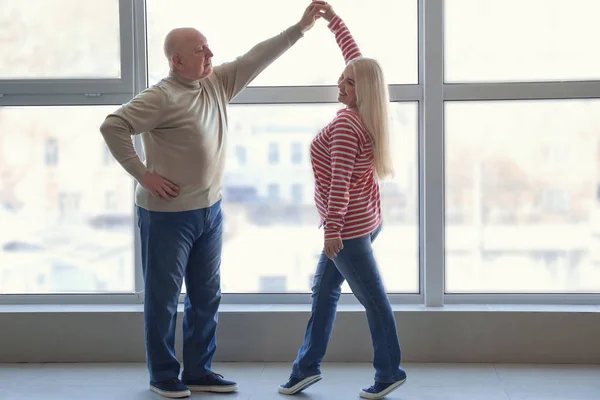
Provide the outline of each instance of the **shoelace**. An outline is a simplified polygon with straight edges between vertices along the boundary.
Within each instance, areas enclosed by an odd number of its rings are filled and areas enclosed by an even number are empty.
[[[378,387],[379,383],[375,383],[375,384],[371,386],[365,391],[373,393],[378,393],[380,391]]]

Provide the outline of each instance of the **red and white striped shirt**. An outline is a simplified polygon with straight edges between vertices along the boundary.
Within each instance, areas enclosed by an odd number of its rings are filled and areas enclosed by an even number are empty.
[[[315,202],[325,230],[325,239],[339,238],[346,240],[366,236],[375,230],[382,222],[379,185],[375,174],[373,148],[370,138],[358,114],[348,109],[338,110],[336,117],[313,139],[310,149],[311,162],[315,180]],[[347,64],[350,60],[361,56],[360,50],[343,21],[336,15],[327,27],[333,32]]]

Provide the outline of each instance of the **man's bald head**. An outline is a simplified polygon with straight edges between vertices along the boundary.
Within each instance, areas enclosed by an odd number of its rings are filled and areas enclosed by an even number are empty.
[[[200,79],[209,75],[212,71],[211,59],[213,54],[208,47],[206,37],[195,28],[184,27],[171,30],[165,37],[164,46],[164,53],[169,62],[171,71],[192,79]]]
[[[193,28],[183,27],[185,28],[177,28],[172,30],[166,35],[164,43],[164,53],[166,57],[170,60],[173,55],[177,54],[182,52],[182,47],[190,43],[193,39],[197,38],[202,35],[199,31]]]

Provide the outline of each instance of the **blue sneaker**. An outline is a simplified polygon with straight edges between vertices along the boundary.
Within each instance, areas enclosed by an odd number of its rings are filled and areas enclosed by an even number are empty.
[[[393,383],[389,383],[375,382],[375,384],[368,388],[362,389],[360,393],[360,397],[366,399],[380,399],[386,396],[401,386],[406,382],[406,377],[405,377]]]
[[[161,382],[150,382],[150,391],[154,392],[164,397],[171,398],[182,398],[189,397],[191,394],[190,390],[177,378],[174,378],[167,381]]]
[[[192,392],[204,392],[227,393],[238,391],[238,387],[236,383],[232,381],[225,380],[223,376],[219,374],[215,373],[211,373],[197,380],[184,380],[184,382]]]
[[[299,378],[291,377],[286,384],[280,385],[278,390],[280,394],[289,395],[293,395],[302,391],[322,379],[322,375],[315,375],[305,378]]]

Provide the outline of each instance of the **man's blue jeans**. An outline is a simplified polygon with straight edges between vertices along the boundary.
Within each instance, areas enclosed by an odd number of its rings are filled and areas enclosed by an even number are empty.
[[[183,319],[183,380],[195,380],[211,373],[211,366],[216,347],[217,314],[221,298],[220,281],[220,271],[222,244],[223,218],[220,201],[209,208],[180,212],[153,212],[137,207],[138,225],[140,229],[143,271],[145,292],[144,314],[146,353],[151,382],[160,382],[179,377],[180,364],[175,355],[175,335],[178,301],[184,278],[187,290]]]
[[[341,286],[346,279],[352,291],[359,301],[365,307],[374,349],[375,380],[384,383],[392,383],[407,376],[401,365],[401,352],[393,312],[373,255],[372,242],[381,231],[381,226],[371,234],[360,238],[343,241],[343,249],[333,261],[322,252],[314,279],[312,291],[312,309],[303,344],[293,365],[291,377],[302,379],[320,373],[320,366],[325,354],[335,321],[337,305],[341,294]]]

